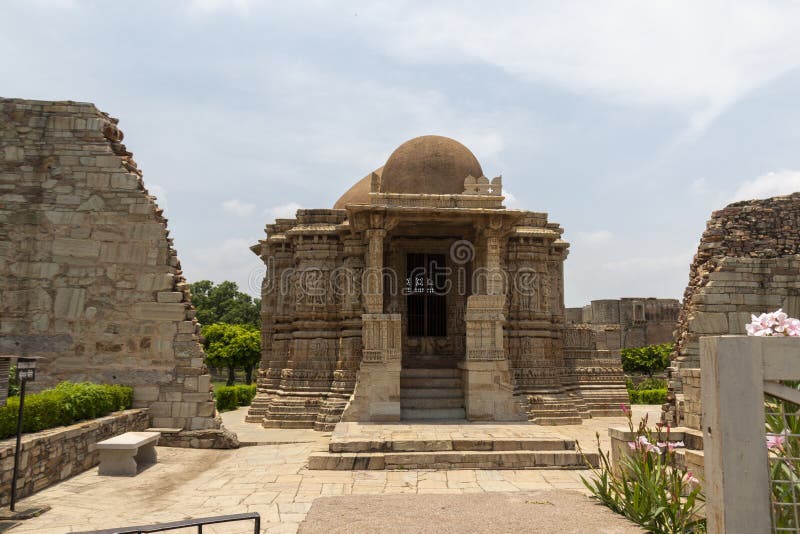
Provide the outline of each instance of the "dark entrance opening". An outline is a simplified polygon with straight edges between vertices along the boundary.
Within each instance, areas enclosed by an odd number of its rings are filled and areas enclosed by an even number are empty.
[[[433,336],[442,337],[447,335],[447,324],[446,295],[448,287],[445,260],[445,254],[409,253],[407,257],[406,297],[407,301],[407,335],[411,337],[420,337]]]

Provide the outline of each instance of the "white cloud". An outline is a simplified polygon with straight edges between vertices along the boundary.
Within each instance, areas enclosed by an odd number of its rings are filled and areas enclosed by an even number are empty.
[[[707,191],[707,182],[706,178],[702,177],[697,179],[696,179],[691,183],[689,188],[690,192],[693,196],[699,196],[705,194]]]
[[[189,0],[188,5],[189,9],[195,11],[202,13],[215,13],[217,12],[231,10],[243,15],[247,15],[250,11],[251,7],[258,2],[251,0]]]
[[[695,251],[692,251],[665,256],[636,256],[608,262],[602,264],[602,267],[606,270],[618,273],[647,273],[670,272],[683,267],[688,270]]]
[[[367,6],[356,20],[390,53],[410,62],[478,62],[496,66],[528,82],[553,84],[580,94],[592,94],[615,102],[676,107],[686,113],[690,129],[700,131],[732,104],[757,87],[772,80],[800,64],[800,3],[780,2],[765,3],[755,0],[694,2],[689,0],[669,2],[637,2],[630,0],[606,2],[520,2],[502,9],[490,4],[467,4],[453,0],[448,3],[426,3],[410,7],[406,1]]]
[[[223,211],[240,216],[246,216],[252,214],[255,208],[254,204],[242,202],[238,199],[230,199],[222,203],[222,207]]]
[[[505,189],[504,188],[502,192],[505,198],[504,205],[509,209],[520,209],[521,205],[520,202],[515,195],[511,192]]]
[[[227,280],[236,282],[240,290],[255,296],[260,296],[260,282],[263,277],[264,266],[260,259],[249,248],[256,243],[256,239],[250,240],[239,237],[232,237],[208,247],[202,247],[188,250],[185,260],[181,254],[183,268],[190,283],[205,279],[211,280],[217,283]]]
[[[598,231],[584,232],[578,232],[578,239],[583,243],[589,246],[594,246],[606,244],[612,240],[614,236],[613,233],[607,230],[596,230]]]
[[[283,205],[275,206],[266,210],[263,214],[269,217],[271,223],[274,219],[284,218],[292,219],[296,217],[296,211],[304,207],[295,202],[290,202]]]
[[[771,172],[760,176],[752,180],[742,183],[735,192],[731,201],[747,200],[754,199],[785,195],[800,191],[800,171],[786,170]]]

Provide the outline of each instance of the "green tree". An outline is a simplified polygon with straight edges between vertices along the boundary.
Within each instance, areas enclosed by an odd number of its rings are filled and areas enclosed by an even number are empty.
[[[210,325],[215,323],[246,324],[260,328],[260,299],[254,298],[247,294],[239,291],[236,283],[231,281],[224,281],[217,285],[208,280],[202,280],[191,284],[192,301],[196,309],[196,317],[201,324]]]
[[[222,323],[217,323],[202,327],[203,342],[206,353],[206,364],[216,368],[228,368],[228,374],[227,385],[233,385],[235,380],[235,368],[243,368],[245,372],[247,385],[251,383],[253,370],[260,360],[260,351],[261,347],[260,332],[252,326]]]
[[[647,346],[639,348],[630,348],[621,350],[622,367],[626,373],[645,373],[650,377],[656,372],[664,371],[669,366],[671,353],[674,349],[673,343],[666,343],[664,344]]]

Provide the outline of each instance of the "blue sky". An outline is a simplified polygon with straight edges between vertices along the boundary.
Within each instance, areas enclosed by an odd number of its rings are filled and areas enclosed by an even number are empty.
[[[632,296],[682,297],[693,253],[710,213],[735,199],[766,197],[800,190],[800,4],[796,2],[443,2],[274,2],[251,0],[139,1],[13,0],[0,3],[0,96],[89,101],[119,119],[128,146],[165,211],[188,279],[234,280],[256,295],[261,262],[246,248],[263,236],[263,225],[300,207],[330,207],[351,184],[383,163],[394,148],[411,137],[432,133],[457,138],[475,153],[488,177],[501,174],[514,207],[546,212],[565,228],[571,247],[566,266],[565,298],[571,307],[593,299]]]

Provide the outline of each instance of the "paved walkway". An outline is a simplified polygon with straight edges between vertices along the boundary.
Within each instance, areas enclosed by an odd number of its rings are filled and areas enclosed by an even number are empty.
[[[383,534],[487,534],[510,533],[565,534],[644,534],[644,530],[626,519],[578,492],[559,490],[545,491],[525,491],[454,495],[359,495],[343,497],[325,497],[315,500],[299,530],[299,534],[358,534],[379,532]]]
[[[326,450],[330,435],[307,430],[261,429],[257,424],[242,428],[245,408],[224,415],[226,426],[239,433],[247,441],[280,444],[244,447],[237,450],[196,450],[158,447],[159,462],[134,477],[99,477],[95,468],[23,500],[19,507],[49,503],[53,510],[14,529],[15,533],[49,534],[171,521],[180,519],[256,511],[261,513],[263,533],[295,533],[314,500],[322,496],[357,494],[451,494],[555,490],[562,489],[586,492],[580,480],[581,471],[538,470],[368,471],[310,471],[305,468],[310,452]],[[552,427],[560,434],[576,439],[591,451],[596,431],[607,448],[607,426],[626,424],[622,417],[587,420],[584,425]],[[249,532],[244,524],[240,530],[228,525],[205,528],[204,532],[230,533]],[[644,407],[655,413],[659,407]],[[282,443],[291,436],[293,442]]]

